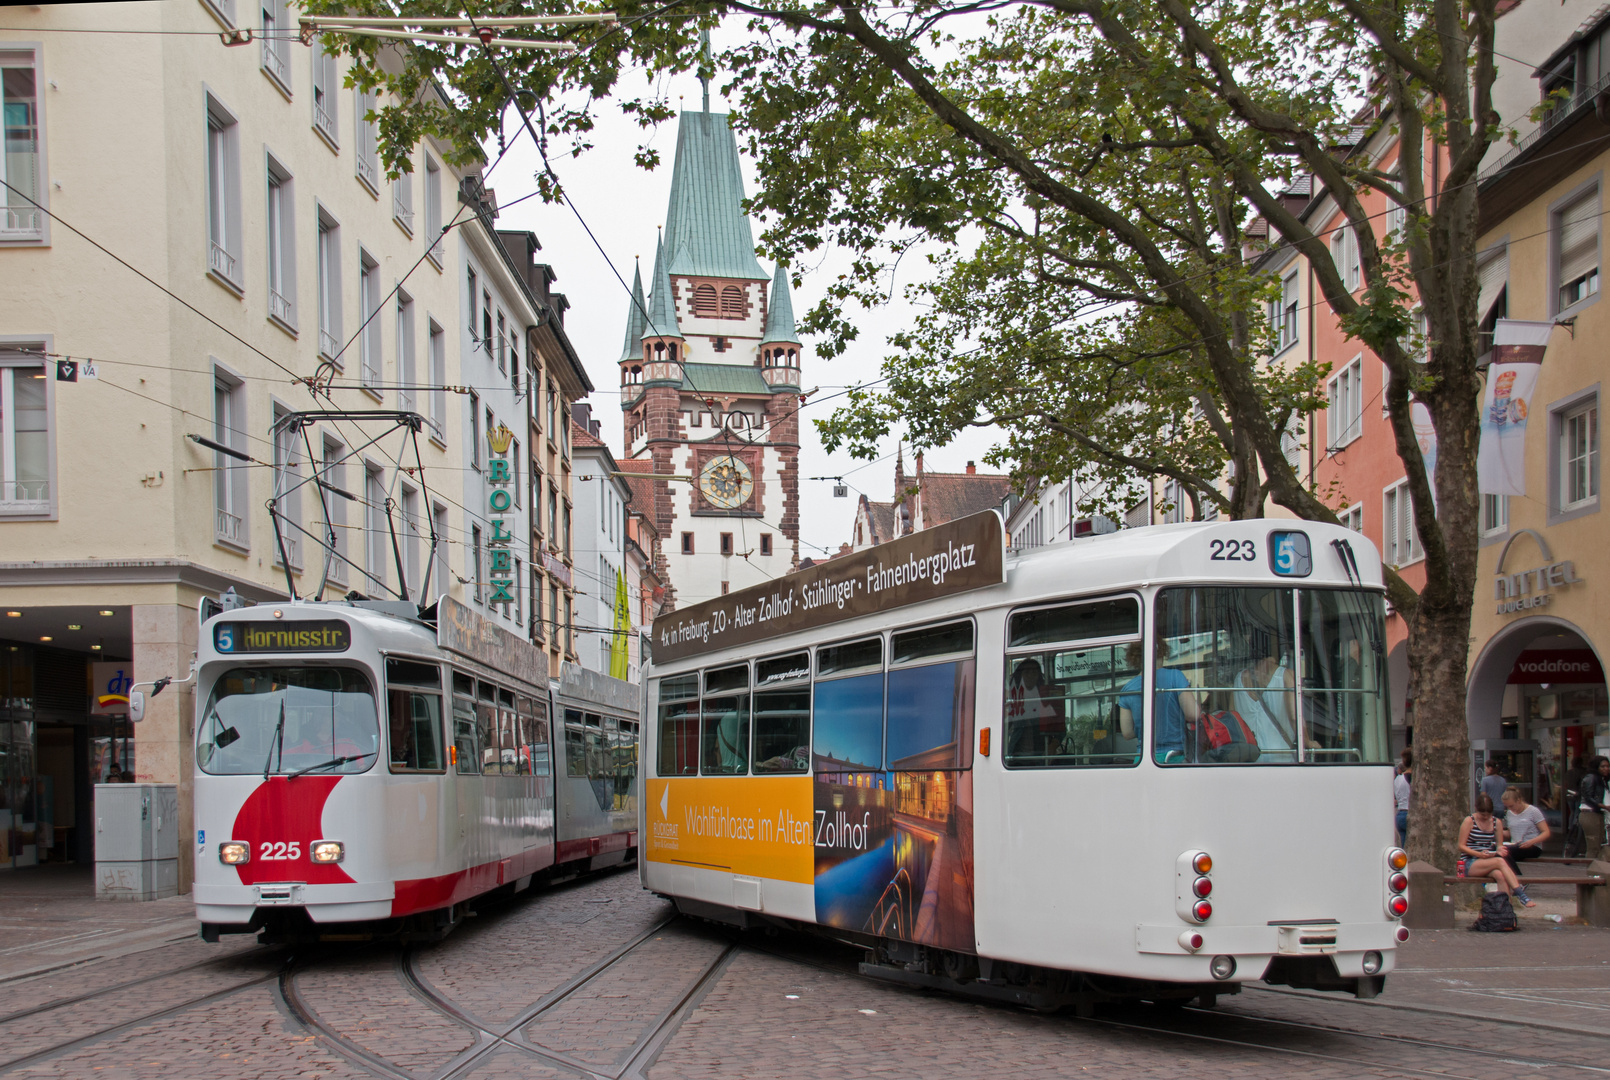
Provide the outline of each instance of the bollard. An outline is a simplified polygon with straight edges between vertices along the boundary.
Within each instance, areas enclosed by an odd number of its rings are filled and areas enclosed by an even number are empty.
[[[1403,925],[1414,930],[1452,929],[1454,925],[1454,905],[1451,890],[1443,883],[1444,871],[1426,862],[1413,862],[1407,867],[1409,908],[1402,921]]]
[[[1601,927],[1610,927],[1610,895],[1606,895],[1610,890],[1610,884],[1590,887],[1578,886],[1578,913],[1590,926]],[[1610,879],[1610,862],[1599,859],[1591,863],[1587,869],[1588,875],[1596,875]]]

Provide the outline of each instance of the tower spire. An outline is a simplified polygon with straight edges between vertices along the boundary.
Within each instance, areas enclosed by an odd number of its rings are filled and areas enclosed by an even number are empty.
[[[712,67],[709,32],[706,28],[701,31],[700,39],[701,43],[701,60],[699,72],[699,79],[703,88],[703,112],[708,114],[710,110],[709,85]]]
[[[642,282],[640,259],[635,270],[625,338],[620,361],[629,361],[641,358],[641,340],[646,327],[647,315],[647,307]]]

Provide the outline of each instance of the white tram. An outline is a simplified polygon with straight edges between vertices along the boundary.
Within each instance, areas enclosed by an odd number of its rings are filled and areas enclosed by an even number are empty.
[[[363,601],[261,605],[204,616],[200,636],[195,737],[195,904],[204,939],[216,941],[219,934],[261,932],[265,941],[379,935],[432,937],[448,931],[462,915],[467,901],[495,890],[520,891],[534,881],[617,864],[634,859],[639,687],[569,665],[552,682],[540,651],[449,598],[440,600],[433,626],[409,602]]]
[[[642,882],[689,913],[732,923],[811,926],[869,948],[866,973],[1044,1006],[1131,997],[1170,1001],[1234,992],[1247,980],[1375,995],[1407,935],[1405,857],[1394,845],[1381,562],[1368,540],[1338,526],[1265,520],[1152,527],[1073,541],[1005,559],[999,517],[989,512],[659,619],[645,711]]]

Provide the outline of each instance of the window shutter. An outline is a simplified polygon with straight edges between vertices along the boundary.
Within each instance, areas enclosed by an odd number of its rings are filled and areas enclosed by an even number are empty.
[[[1579,200],[1559,214],[1559,282],[1562,286],[1585,275],[1597,267],[1599,230],[1598,201],[1595,192]]]
[[[1500,292],[1506,287],[1508,270],[1507,247],[1483,262],[1479,269],[1479,292],[1477,316],[1478,324],[1487,319],[1498,299]]]

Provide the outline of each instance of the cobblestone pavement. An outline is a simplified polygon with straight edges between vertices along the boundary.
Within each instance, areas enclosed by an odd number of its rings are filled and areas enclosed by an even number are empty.
[[[296,953],[229,937],[220,946],[172,939],[183,909],[0,894],[0,919],[11,920],[0,940],[0,1075],[26,1077],[220,1078],[609,1078],[894,1077],[1226,1075],[1285,1078],[1300,1069],[1306,1080],[1376,1076],[1492,1077],[1605,1075],[1610,1069],[1610,932],[1528,918],[1521,934],[1420,933],[1404,948],[1384,994],[1374,1002],[1254,985],[1213,1008],[1112,1007],[1085,1021],[916,991],[860,977],[858,951],[802,935],[739,933],[678,917],[627,871],[531,892],[480,913],[439,945],[406,949],[388,945],[326,947]]]

